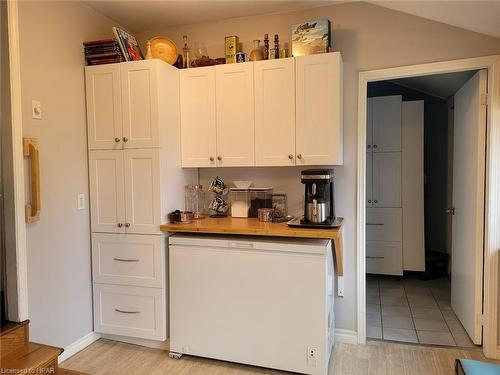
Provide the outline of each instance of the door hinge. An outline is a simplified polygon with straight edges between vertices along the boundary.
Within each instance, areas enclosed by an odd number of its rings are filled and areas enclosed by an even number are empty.
[[[488,94],[486,93],[484,93],[480,95],[480,104],[483,105],[487,105]]]

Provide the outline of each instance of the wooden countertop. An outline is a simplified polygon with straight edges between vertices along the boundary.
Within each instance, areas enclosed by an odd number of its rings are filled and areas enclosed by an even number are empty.
[[[342,227],[329,229],[315,228],[304,228],[290,227],[285,223],[279,223],[261,222],[256,218],[237,218],[228,217],[224,218],[207,218],[196,220],[187,224],[164,224],[159,227],[162,232],[185,233],[226,234],[241,235],[289,237],[329,239],[333,240],[334,247],[337,276],[343,276],[343,256]]]

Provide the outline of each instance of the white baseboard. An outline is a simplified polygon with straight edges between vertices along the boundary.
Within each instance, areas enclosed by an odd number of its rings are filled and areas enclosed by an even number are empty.
[[[358,336],[356,331],[335,328],[335,342],[337,342],[351,344],[357,345],[358,343]]]
[[[143,346],[151,348],[164,350],[169,351],[169,340],[161,341],[142,339],[109,334],[102,334],[101,337],[106,339],[123,342],[135,345]]]
[[[101,336],[100,334],[94,332],[90,332],[90,333],[86,335],[64,348],[64,352],[58,357],[58,363],[61,363],[85,348],[94,342],[98,340]]]

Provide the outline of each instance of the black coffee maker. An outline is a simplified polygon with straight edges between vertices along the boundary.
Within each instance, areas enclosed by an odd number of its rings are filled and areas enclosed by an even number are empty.
[[[335,214],[334,191],[334,173],[333,169],[309,169],[301,171],[301,181],[305,186],[304,213],[304,218],[292,220],[288,225],[295,226],[322,227],[330,228],[338,226]]]

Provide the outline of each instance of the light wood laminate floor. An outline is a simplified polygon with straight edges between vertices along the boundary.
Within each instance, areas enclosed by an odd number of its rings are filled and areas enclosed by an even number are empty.
[[[179,360],[171,359],[165,351],[137,346],[104,339],[100,339],[85,349],[61,364],[62,367],[98,375],[150,374],[155,375],[163,374],[176,375],[220,375],[233,374],[237,375],[256,374],[269,374],[282,375],[286,372],[272,370],[189,356],[184,356]],[[454,363],[456,358],[467,358],[485,360],[479,349],[444,348],[401,344],[378,341],[370,341],[365,345],[355,345],[336,343],[330,363],[329,375],[363,375],[367,374],[422,375],[442,375],[454,374]]]

